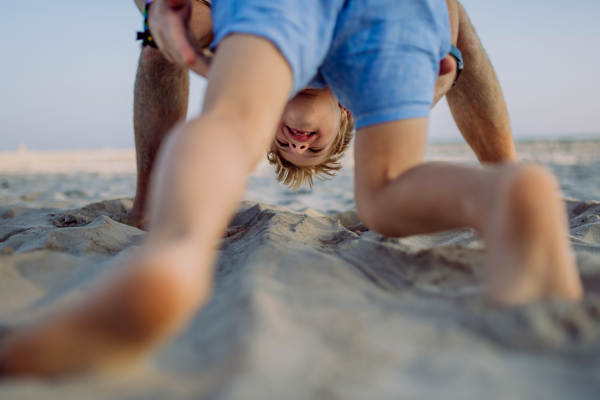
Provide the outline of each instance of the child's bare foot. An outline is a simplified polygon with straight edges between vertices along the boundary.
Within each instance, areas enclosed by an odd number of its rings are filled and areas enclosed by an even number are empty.
[[[496,199],[485,234],[488,247],[488,267],[490,279],[490,300],[498,305],[514,305],[551,298],[560,298],[568,300],[580,300],[583,292],[573,253],[567,238],[566,211],[562,202],[557,196],[558,186],[552,175],[540,167],[530,166],[522,166],[505,171],[501,177]]]
[[[51,376],[113,367],[138,358],[176,332],[185,324],[198,307],[205,303],[211,293],[213,255],[200,256],[197,244],[189,241],[172,244],[146,245],[130,258],[127,272],[104,284],[74,308],[30,326],[21,328],[8,334],[0,348],[0,374]]]

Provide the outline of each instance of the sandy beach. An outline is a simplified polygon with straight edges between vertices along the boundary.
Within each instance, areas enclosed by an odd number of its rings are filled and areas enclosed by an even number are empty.
[[[59,381],[7,380],[0,382],[0,399],[520,399],[598,399],[600,391],[600,201],[600,141],[542,141],[516,144],[520,160],[546,165],[556,173],[567,202],[570,234],[587,295],[580,304],[551,301],[502,310],[486,304],[486,273],[483,263],[485,245],[473,230],[466,229],[399,239],[384,238],[373,232],[355,234],[345,227],[357,222],[353,192],[353,159],[350,151],[337,178],[294,193],[276,182],[272,169],[265,161],[255,169],[232,225],[249,225],[249,229],[221,241],[214,296],[183,333],[133,368],[110,374],[74,377]],[[119,215],[131,207],[135,188],[135,151],[110,149],[14,153],[0,153],[0,328],[23,323],[80,299],[90,287],[144,239],[145,232],[118,222]],[[465,144],[430,145],[425,159],[477,165],[477,160]]]

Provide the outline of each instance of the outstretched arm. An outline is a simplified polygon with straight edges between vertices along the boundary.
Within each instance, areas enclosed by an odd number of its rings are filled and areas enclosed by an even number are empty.
[[[462,5],[456,1],[452,1],[453,5],[449,4],[450,12],[458,15],[458,25],[457,46],[462,52],[465,68],[456,85],[447,94],[448,103],[457,125],[465,139],[482,163],[517,162],[517,158],[507,109],[500,85],[492,65]]]

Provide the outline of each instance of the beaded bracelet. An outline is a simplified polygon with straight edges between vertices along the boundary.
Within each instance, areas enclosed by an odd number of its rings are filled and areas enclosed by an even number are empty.
[[[154,0],[146,0],[145,6],[143,14],[144,18],[144,26],[143,24],[144,31],[140,32],[137,32],[137,40],[142,40],[142,46],[150,46],[154,48],[158,48],[153,39],[149,30],[148,23],[148,14],[150,6]]]

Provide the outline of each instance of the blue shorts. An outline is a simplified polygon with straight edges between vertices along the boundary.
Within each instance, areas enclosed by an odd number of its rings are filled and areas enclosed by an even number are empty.
[[[397,120],[429,116],[441,59],[449,53],[451,47],[449,18],[446,0],[213,0],[213,23],[215,34],[214,47],[228,35],[238,33],[255,35],[269,40],[280,50],[292,69],[294,80],[294,94],[306,87],[329,87],[341,103],[354,114],[357,128]]]

